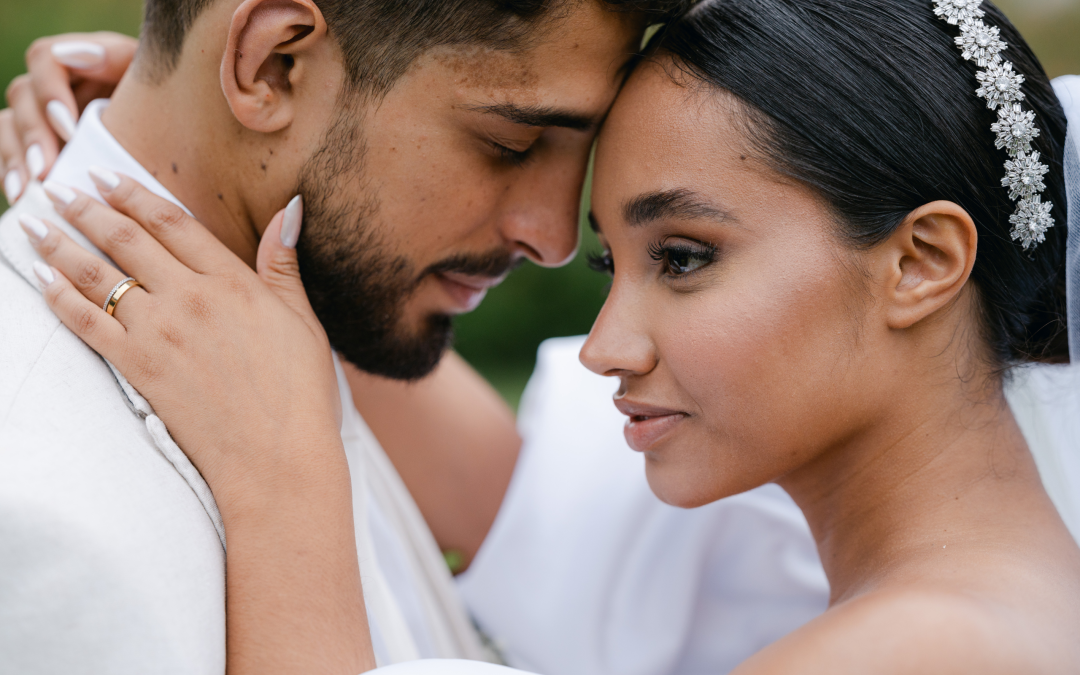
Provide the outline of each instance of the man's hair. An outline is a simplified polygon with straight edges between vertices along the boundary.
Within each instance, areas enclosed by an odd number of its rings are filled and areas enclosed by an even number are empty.
[[[499,49],[515,49],[525,45],[541,21],[556,11],[587,0],[314,0],[323,13],[330,34],[341,47],[351,89],[377,95],[386,92],[416,58],[429,49],[446,45],[474,45]],[[162,77],[171,72],[177,64],[187,32],[198,15],[215,0],[145,0],[145,16],[142,35],[152,74]],[[639,15],[644,23],[659,23],[667,21],[684,10],[691,0],[597,0],[610,10]]]

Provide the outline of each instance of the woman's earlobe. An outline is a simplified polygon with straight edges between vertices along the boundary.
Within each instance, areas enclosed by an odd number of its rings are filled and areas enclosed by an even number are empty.
[[[251,130],[263,133],[273,133],[287,127],[294,119],[294,90],[299,76],[303,71],[300,62],[327,39],[326,25],[320,10],[311,0],[245,0],[234,12],[230,26],[228,40],[221,64],[220,76],[223,92],[234,115],[240,123]]]
[[[909,328],[944,308],[958,298],[970,277],[977,251],[978,234],[973,221],[964,209],[951,202],[938,201],[928,204],[911,213],[886,243],[886,253],[890,257],[893,272],[887,286],[888,318],[890,328],[897,329]]]

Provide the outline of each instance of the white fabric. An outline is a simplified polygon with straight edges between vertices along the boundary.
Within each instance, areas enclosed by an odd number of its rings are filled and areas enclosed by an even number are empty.
[[[1069,75],[1057,78],[1052,83],[1068,120],[1064,167],[1067,191],[1068,231],[1066,265],[1067,310],[1069,343],[1071,362],[1080,368],[1080,76]]]
[[[224,529],[210,490],[145,401],[124,378],[60,324],[42,300],[31,266],[37,257],[16,220],[22,212],[46,218],[95,251],[81,235],[59,218],[36,182],[0,221],[0,382],[0,673],[223,673],[225,665],[224,576]],[[484,654],[431,536],[404,486],[356,410],[339,370],[344,415],[343,438],[352,475],[359,555],[379,664],[421,657],[478,658]],[[135,177],[151,191],[177,204],[176,199],[118,145],[99,120],[105,102],[95,102],[84,114],[75,137],[65,149],[50,177],[96,195],[85,169],[93,163]]]
[[[487,663],[478,663],[474,661],[427,659],[381,668],[368,672],[380,675],[512,675],[516,674],[525,675],[524,671]]]
[[[647,487],[641,455],[628,450],[622,434],[623,418],[610,402],[617,383],[589,372],[577,360],[584,337],[545,341],[539,351],[537,367],[524,396],[518,425],[525,441],[515,475],[493,528],[468,571],[458,581],[469,609],[510,665],[546,675],[720,675],[755,652],[825,610],[829,588],[802,513],[781,489],[772,485],[688,512],[662,504]]]

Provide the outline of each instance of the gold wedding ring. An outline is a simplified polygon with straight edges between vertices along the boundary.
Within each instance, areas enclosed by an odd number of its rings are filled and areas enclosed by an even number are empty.
[[[114,286],[103,305],[103,309],[111,316],[113,315],[116,307],[122,296],[130,289],[142,285],[132,277],[127,277]]]

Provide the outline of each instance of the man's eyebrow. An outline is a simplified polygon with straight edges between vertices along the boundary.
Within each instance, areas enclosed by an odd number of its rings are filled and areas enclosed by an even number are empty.
[[[685,220],[705,218],[720,221],[729,220],[730,216],[727,212],[711,204],[699,195],[687,189],[674,189],[643,194],[632,199],[624,206],[624,217],[630,226],[640,226],[665,218]]]
[[[507,103],[473,107],[472,110],[484,113],[497,115],[514,123],[534,127],[555,127],[566,128],[581,131],[588,131],[598,126],[599,120],[587,114],[574,111],[541,106],[523,106]]]

